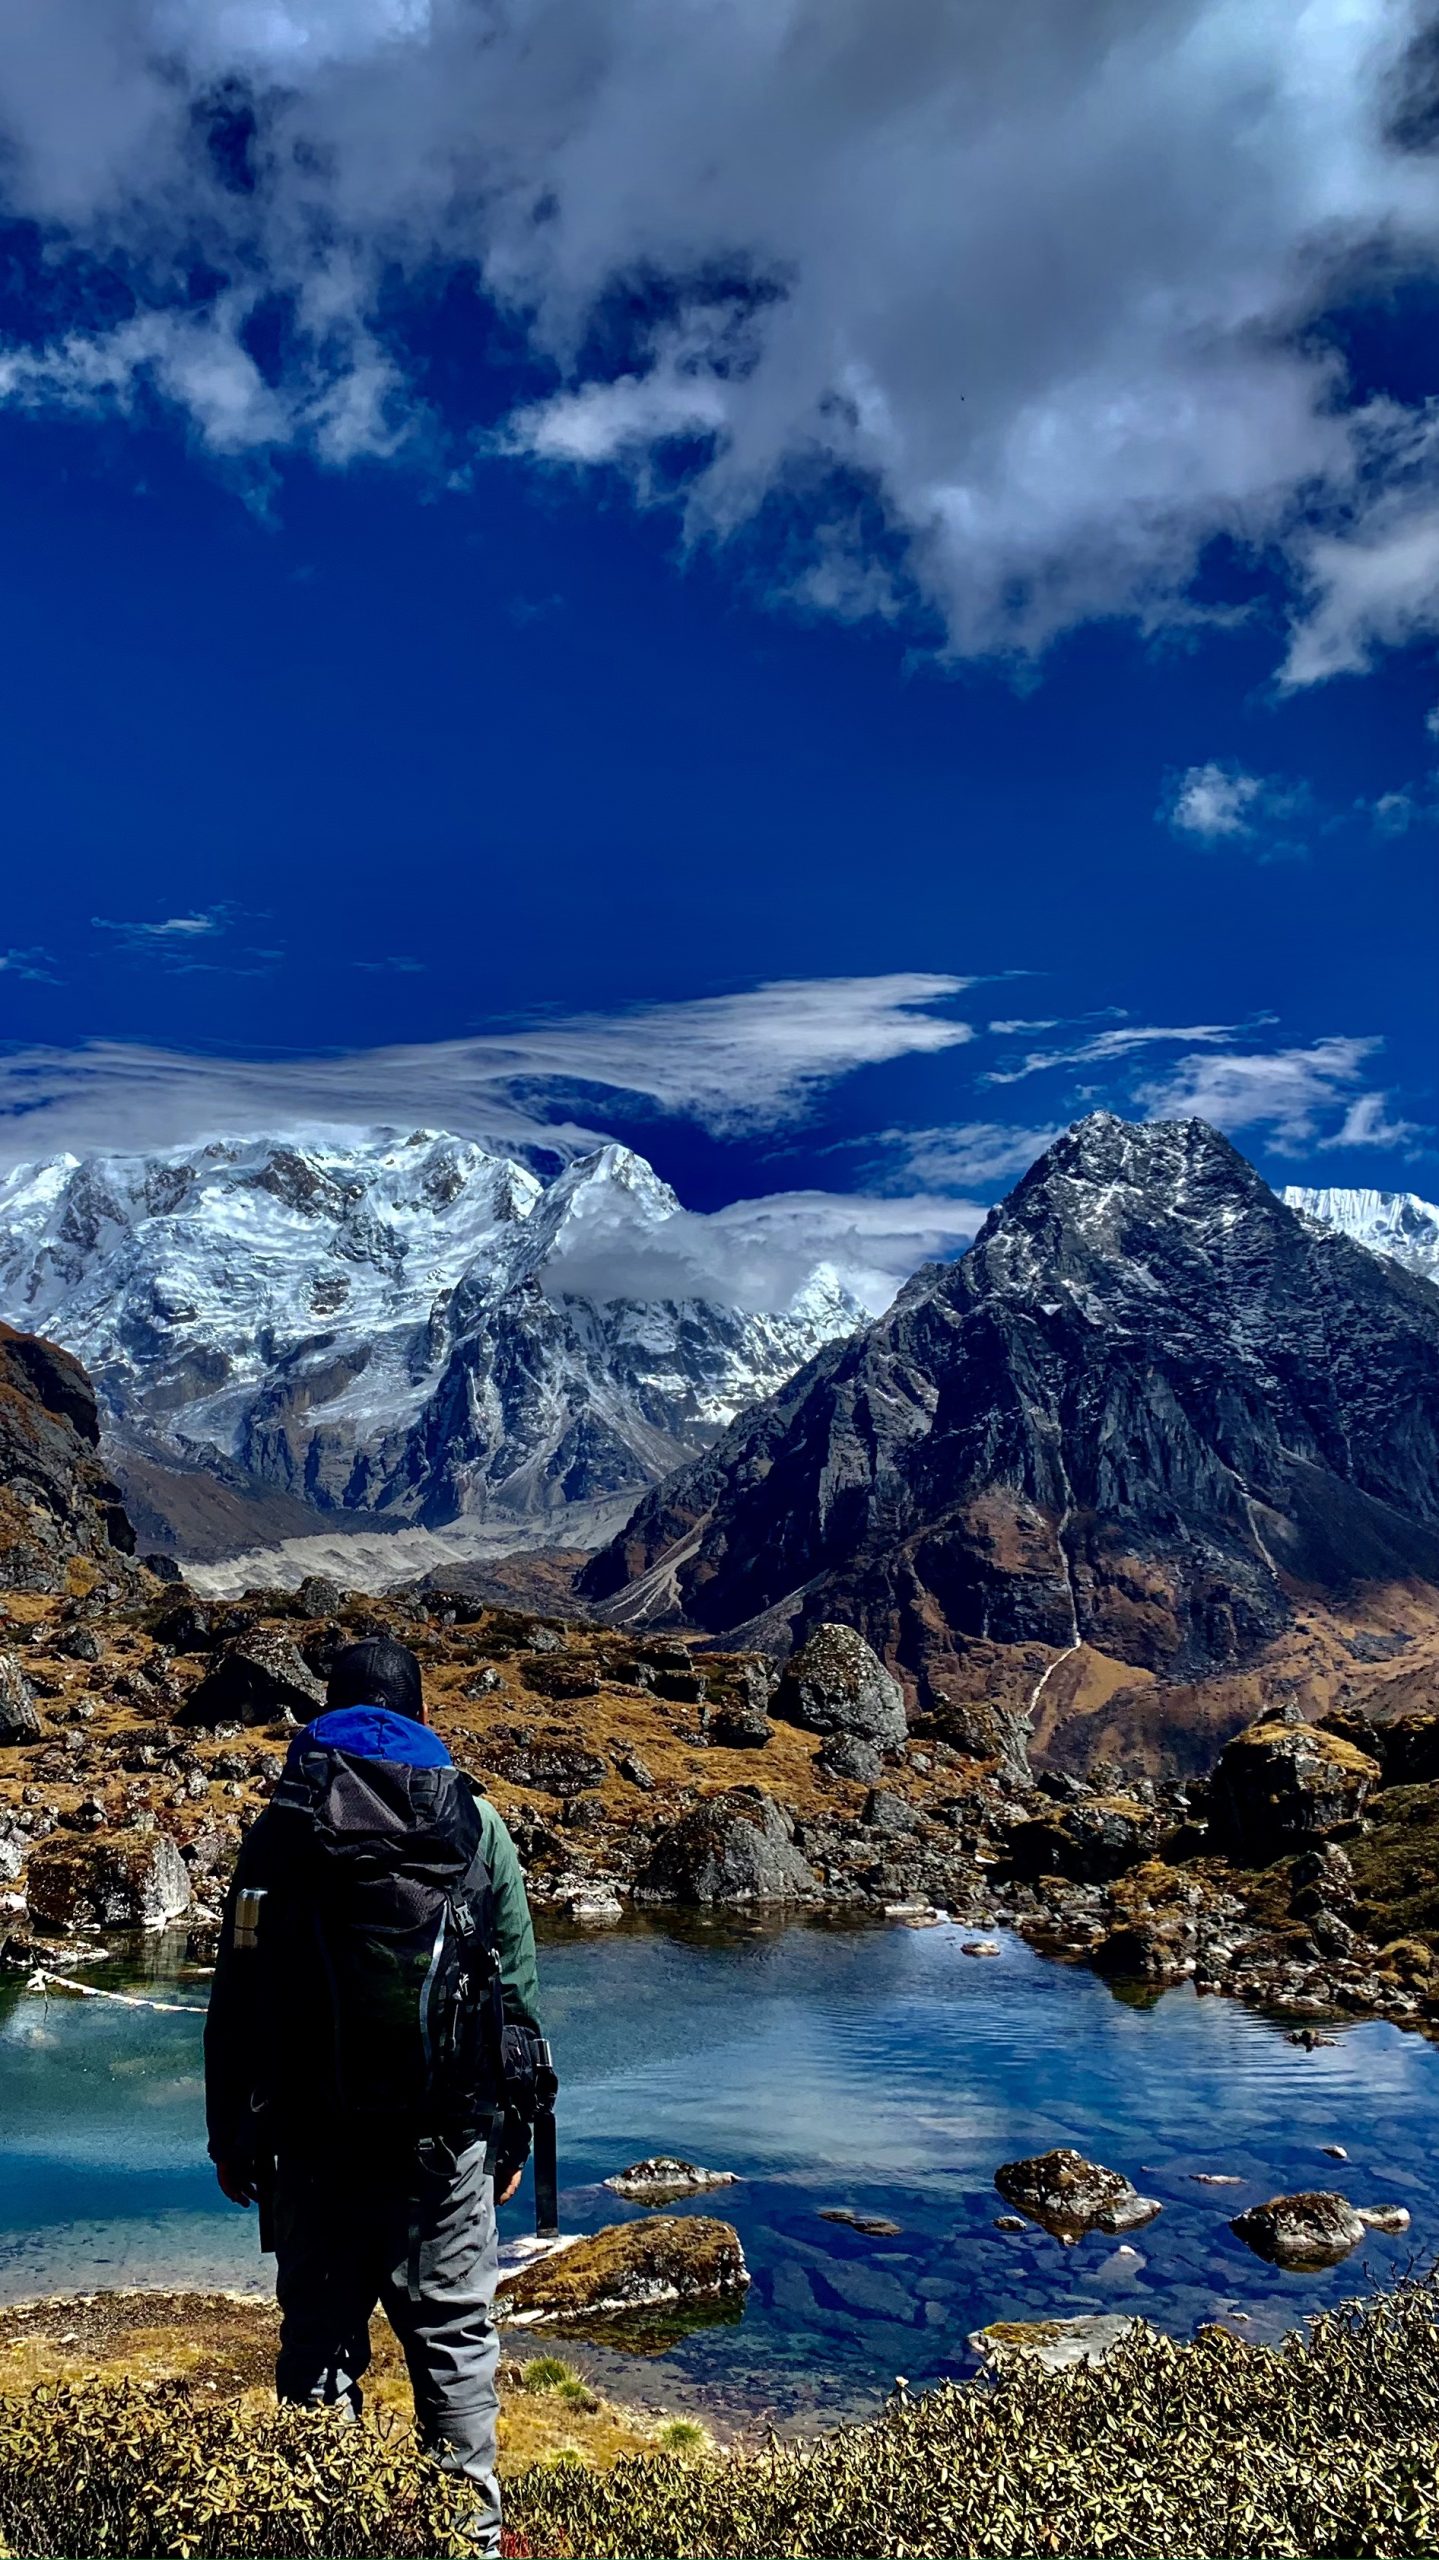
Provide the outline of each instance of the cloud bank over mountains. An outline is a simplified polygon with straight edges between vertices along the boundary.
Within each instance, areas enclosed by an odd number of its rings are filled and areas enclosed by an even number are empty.
[[[1439,430],[1428,411],[1356,384],[1325,315],[1439,267],[1432,61],[1421,0],[796,0],[783,11],[738,0],[677,16],[645,0],[165,0],[0,0],[0,76],[8,205],[40,228],[44,327],[0,348],[0,399],[18,406],[178,414],[197,446],[231,466],[302,448],[328,467],[396,461],[446,478],[507,452],[549,469],[619,471],[642,502],[673,499],[693,541],[759,527],[768,590],[835,616],[922,617],[948,653],[1030,652],[1097,615],[1177,627],[1212,609],[1195,581],[1216,539],[1277,572],[1291,621],[1277,652],[1286,685],[1317,683],[1439,628]],[[464,419],[436,412],[414,347],[413,312],[458,272],[507,317],[530,366],[523,388]]]
[[[854,1189],[788,1188],[669,1218],[653,1236],[596,1221],[568,1242],[576,1291],[598,1297],[715,1296],[748,1309],[783,1305],[818,1262],[828,1262],[862,1303],[877,1310],[920,1261],[950,1255],[975,1233],[988,1209],[1070,1120],[1099,1104],[1140,1119],[1197,1116],[1295,1164],[1345,1145],[1407,1150],[1433,1135],[1402,1116],[1378,1081],[1380,1040],[1338,1033],[1301,1046],[1264,1038],[1264,1026],[1033,1020],[970,1023],[954,1007],[978,982],[945,972],[899,972],[877,977],[778,982],[730,994],[566,1018],[461,1039],[346,1053],[240,1059],[104,1042],[0,1052],[0,1166],[68,1152],[151,1153],[216,1137],[432,1128],[553,1166],[666,1119],[742,1145],[747,1168],[796,1146],[821,1117],[825,1094],[859,1071],[928,1059],[942,1061],[954,1115],[940,1125],[883,1127],[875,1138],[816,1139],[820,1151],[854,1172]],[[966,1117],[976,1092],[1024,1085],[1020,1119]]]

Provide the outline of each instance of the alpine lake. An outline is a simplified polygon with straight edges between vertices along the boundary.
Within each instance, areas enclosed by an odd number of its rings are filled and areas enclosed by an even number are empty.
[[[964,1953],[974,1934],[959,1926],[634,1922],[603,1931],[545,1927],[541,1949],[546,2014],[560,2071],[561,2226],[576,2233],[639,2214],[601,2183],[639,2157],[663,2151],[737,2174],[737,2183],[674,2209],[721,2214],[738,2227],[754,2280],[741,2315],[626,2352],[587,2342],[579,2359],[609,2393],[703,2412],[719,2425],[808,2425],[877,2405],[903,2374],[913,2388],[976,2369],[969,2334],[985,2322],[1130,2311],[1179,2336],[1219,2319],[1250,2340],[1272,2340],[1319,2308],[1439,2253],[1439,2048],[1385,2023],[1333,2023],[1312,2052],[1290,2042],[1286,2023],[1180,1987],[1143,2006],[1000,1930],[986,1958]],[[176,2006],[134,2007],[7,1986],[0,1993],[0,2300],[140,2285],[268,2291],[272,2263],[258,2256],[255,2219],[222,2202],[204,2154],[201,2047],[206,1978],[184,1962],[183,1936],[133,1944],[84,1979]],[[1068,2248],[1037,2227],[999,2230],[998,2165],[1064,2142],[1125,2173],[1164,2210],[1122,2243],[1097,2233]],[[1404,2203],[1413,2219],[1402,2239],[1374,2234],[1336,2270],[1284,2273],[1257,2259],[1229,2228],[1230,2217],[1270,2194],[1337,2186],[1357,2204]],[[533,2227],[529,2180],[502,2222],[511,2240]],[[870,2235],[823,2217],[837,2206],[899,2227]]]

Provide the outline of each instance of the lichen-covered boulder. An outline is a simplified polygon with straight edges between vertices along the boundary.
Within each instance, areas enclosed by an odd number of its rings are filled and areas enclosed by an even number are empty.
[[[189,1873],[174,1841],[166,1833],[124,1830],[83,1839],[56,1836],[37,1845],[28,1864],[28,1902],[32,1920],[47,1928],[64,1931],[80,1926],[156,1928],[183,1917],[191,1905]]]
[[[660,2205],[736,2182],[735,2172],[711,2170],[671,2155],[655,2155],[640,2161],[603,2182],[607,2188],[632,2202]]]
[[[290,1639],[263,1629],[234,1641],[188,1696],[180,1718],[186,1724],[212,1725],[224,1722],[259,1724],[277,1720],[305,1722],[324,1710],[325,1690]]]
[[[1076,2316],[1029,2320],[997,2320],[970,2334],[967,2343],[984,2364],[1000,2372],[1035,2364],[1048,2373],[1105,2363],[1119,2346],[1132,2339],[1157,2335],[1149,2323],[1134,2315],[1115,2313],[1089,2313]]]
[[[42,1726],[29,1684],[23,1674],[17,1657],[9,1651],[0,1651],[0,1746],[28,1743],[41,1738]]]
[[[659,1837],[635,1885],[638,1899],[696,1905],[791,1901],[819,1891],[818,1879],[795,1845],[793,1820],[775,1801],[757,1788],[737,1788],[706,1799]]]
[[[1376,1761],[1340,1735],[1305,1723],[1258,1723],[1232,1739],[1221,1754],[1209,1786],[1210,1831],[1223,1851],[1241,1862],[1264,1865],[1358,1815],[1381,1774]]]
[[[889,1749],[902,1746],[908,1733],[904,1697],[900,1685],[858,1631],[835,1623],[820,1625],[785,1667],[769,1706],[771,1715],[826,1736],[848,1734]]]
[[[1003,2198],[1068,2246],[1093,2228],[1116,2235],[1150,2222],[1162,2209],[1158,2201],[1141,2196],[1123,2174],[1087,2160],[1074,2148],[1056,2147],[1049,2152],[1003,2165],[995,2174],[995,2184]]]
[[[609,2226],[528,2263],[502,2280],[496,2299],[497,2318],[514,2325],[583,2329],[593,2324],[623,2324],[674,2306],[732,2305],[740,2301],[751,2282],[739,2238],[732,2225],[710,2217],[659,2215],[636,2222]]]
[[[1316,2269],[1336,2265],[1364,2239],[1366,2224],[1349,2200],[1336,2191],[1308,2191],[1275,2197],[1236,2216],[1229,2227],[1258,2255],[1269,2262],[1293,2268]]]

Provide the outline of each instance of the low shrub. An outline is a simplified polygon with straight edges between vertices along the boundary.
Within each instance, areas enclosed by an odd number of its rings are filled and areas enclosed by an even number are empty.
[[[147,2386],[82,2384],[44,2387],[0,2399],[0,2552],[28,2560],[319,2560],[398,2560],[473,2552],[462,2532],[473,2494],[420,2455],[411,2432],[341,2424],[332,2411],[277,2407],[258,2414],[233,2406],[205,2407],[180,2381]]]
[[[1324,2313],[1277,2349],[1250,2347],[1215,2329],[1185,2343],[1138,2333],[1102,2367],[1054,2375],[1023,2366],[997,2382],[946,2386],[812,2441],[718,2453],[677,2421],[668,2449],[597,2472],[553,2455],[511,2484],[509,2550],[551,2560],[1015,2560],[1024,2555],[1065,2555],[1065,2560],[1417,2560],[1439,2556],[1439,2290],[1429,2278]],[[53,2385],[0,2399],[0,2560],[458,2560],[468,2493],[419,2455],[409,2431],[346,2427],[325,2411],[208,2406],[182,2383]]]
[[[1185,2343],[1139,2334],[1102,2367],[1049,2376],[1032,2365],[990,2385],[956,2384],[892,2405],[880,2419],[802,2443],[773,2443],[763,2452],[623,2462],[607,2473],[531,2472],[512,2486],[511,2510],[532,2551],[551,2560],[905,2560],[1021,2560],[1021,2555],[1064,2555],[1066,2560],[1400,2560],[1439,2553],[1439,2295],[1428,2281],[1327,2312],[1278,2349],[1252,2348],[1215,2329]]]

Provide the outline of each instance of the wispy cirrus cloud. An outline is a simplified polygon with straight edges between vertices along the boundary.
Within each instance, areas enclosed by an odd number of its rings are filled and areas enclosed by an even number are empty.
[[[204,911],[183,913],[155,919],[118,919],[95,915],[90,918],[92,929],[116,935],[124,944],[141,950],[158,947],[185,946],[225,931],[234,910],[227,906],[217,906]]]
[[[1177,1027],[1123,1024],[1087,1034],[1077,1041],[1055,1047],[1030,1051],[1018,1063],[987,1070],[981,1081],[992,1086],[1006,1086],[1026,1080],[1033,1075],[1065,1068],[1107,1068],[1155,1045],[1222,1044],[1236,1037],[1237,1025],[1193,1025]]]
[[[41,947],[24,949],[12,948],[0,953],[0,970],[24,980],[55,984],[61,983],[55,970],[53,954]]]
[[[941,1195],[970,1193],[989,1194],[1018,1178],[1062,1131],[1063,1120],[1047,1125],[1031,1126],[965,1121],[952,1126],[888,1131],[879,1143],[889,1151],[885,1186],[899,1192],[908,1183]]]
[[[562,1149],[600,1143],[609,1132],[575,1115],[585,1096],[623,1095],[722,1133],[776,1128],[800,1117],[837,1078],[902,1057],[941,1053],[969,1042],[973,1029],[951,1009],[969,981],[936,972],[912,972],[865,978],[777,982],[723,996],[566,1017],[466,1039],[291,1058],[224,1058],[98,1041],[72,1049],[30,1048],[0,1057],[0,1153],[14,1158],[63,1148],[158,1146],[209,1134],[251,1131],[310,1122],[331,1125],[418,1122]]]

